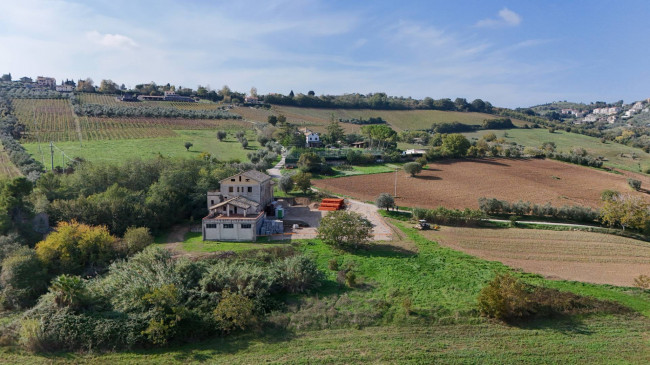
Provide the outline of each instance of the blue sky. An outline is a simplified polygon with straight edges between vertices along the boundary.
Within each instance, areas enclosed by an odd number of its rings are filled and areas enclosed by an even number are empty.
[[[416,97],[484,99],[498,106],[519,107],[559,100],[583,102],[624,100],[629,102],[650,97],[650,50],[648,46],[650,1],[407,1],[166,1],[95,1],[19,0],[0,3],[0,73],[11,72],[14,77],[43,75],[64,78],[108,79],[131,86],[152,81],[195,88],[202,85],[218,89],[225,85],[245,93],[254,85],[260,93],[316,92],[322,94],[386,92],[391,95]]]

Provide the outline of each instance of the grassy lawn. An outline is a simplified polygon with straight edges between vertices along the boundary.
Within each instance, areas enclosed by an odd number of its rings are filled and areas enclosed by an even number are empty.
[[[612,142],[601,143],[598,138],[562,131],[557,131],[553,133],[549,133],[546,129],[541,128],[539,129],[521,129],[481,131],[472,133],[463,133],[469,138],[479,138],[489,132],[493,132],[500,138],[507,132],[506,141],[511,141],[526,146],[538,147],[544,142],[555,142],[558,151],[563,151],[568,152],[577,147],[583,147],[590,155],[601,156],[608,158],[604,165],[631,171],[639,172],[639,164],[642,171],[650,167],[650,154],[646,153],[642,149],[635,148]],[[630,156],[633,152],[639,157],[633,160]],[[621,157],[620,154],[625,154],[626,157]]]
[[[78,142],[60,142],[55,145],[65,152],[70,158],[79,157],[95,162],[120,162],[133,157],[145,158],[155,158],[160,154],[165,157],[186,157],[195,158],[202,152],[207,152],[221,160],[238,159],[242,161],[247,161],[247,153],[258,148],[259,144],[253,131],[249,130],[246,135],[250,145],[244,150],[234,136],[234,130],[229,133],[228,138],[221,142],[216,139],[216,130],[176,130],[177,137],[161,138],[107,140],[90,141],[84,142],[82,147]],[[24,146],[31,155],[38,161],[44,160],[46,166],[49,166],[49,146],[41,144],[44,155],[39,150],[39,145],[34,143],[25,143]],[[55,151],[55,165],[61,165],[61,153]],[[194,145],[187,151],[184,146],[184,142],[190,142]]]
[[[229,251],[239,252],[243,251],[273,247],[278,247],[287,246],[287,243],[264,243],[266,238],[262,237],[256,242],[228,242],[202,241],[202,233],[190,232],[186,236],[182,246],[183,250],[189,252],[206,252]]]

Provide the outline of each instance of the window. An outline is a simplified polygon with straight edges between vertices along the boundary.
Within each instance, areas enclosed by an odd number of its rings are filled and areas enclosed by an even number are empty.
[[[223,224],[223,228],[226,229],[230,229],[234,228],[234,224]]]
[[[236,181],[233,177],[231,180],[232,182]]]
[[[251,193],[252,193],[252,187],[248,187],[248,192]]]
[[[233,192],[233,188],[231,185],[229,188],[229,192],[233,193],[231,192]]]
[[[213,223],[208,223],[207,225],[206,223],[206,228],[209,229],[213,229],[217,228],[217,224]]]
[[[244,229],[249,229],[251,228],[251,224],[241,224],[241,228]]]
[[[211,200],[211,203],[209,204],[214,205],[214,200]]]

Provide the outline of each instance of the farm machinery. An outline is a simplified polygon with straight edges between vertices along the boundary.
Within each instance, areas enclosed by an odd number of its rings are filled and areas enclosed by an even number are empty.
[[[420,230],[430,230],[431,228],[430,224],[425,220],[421,219],[423,220],[419,220],[417,225],[416,227]]]

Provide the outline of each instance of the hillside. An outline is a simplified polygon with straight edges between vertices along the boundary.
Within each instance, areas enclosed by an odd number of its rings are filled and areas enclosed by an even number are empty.
[[[269,115],[277,115],[282,114],[286,116],[288,121],[303,127],[308,127],[317,132],[323,132],[332,119],[367,119],[373,117],[381,117],[396,131],[429,129],[433,123],[456,122],[473,125],[481,125],[485,119],[495,119],[500,117],[491,114],[468,112],[463,112],[432,110],[381,110],[359,109],[327,109],[274,106],[270,110],[248,107],[236,107],[233,112],[240,115],[249,120],[261,122],[266,122]],[[357,132],[362,126],[358,125],[341,123],[342,127],[349,133]],[[514,125],[523,126],[525,122],[517,120],[513,120]]]

